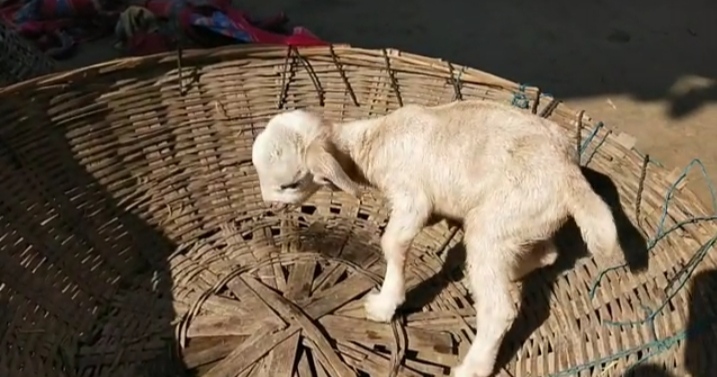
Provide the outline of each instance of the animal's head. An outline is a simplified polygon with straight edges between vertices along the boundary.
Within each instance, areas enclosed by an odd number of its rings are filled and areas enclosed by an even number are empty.
[[[349,177],[338,162],[329,137],[331,130],[319,116],[303,110],[293,110],[278,114],[269,120],[264,131],[257,136],[252,148],[252,161],[258,174],[262,197],[265,202],[276,204],[298,204],[306,200],[323,186],[340,189],[354,196],[358,196],[359,187]]]

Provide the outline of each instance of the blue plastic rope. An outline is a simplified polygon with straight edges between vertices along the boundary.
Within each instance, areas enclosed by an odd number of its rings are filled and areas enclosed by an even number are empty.
[[[673,232],[687,225],[707,221],[717,220],[717,191],[702,162],[698,159],[694,159],[684,168],[682,173],[669,188],[665,195],[660,219],[656,232],[647,243],[647,249],[650,254],[657,244]],[[627,372],[655,356],[665,352],[687,338],[687,329],[669,337],[659,338],[655,326],[655,318],[667,307],[669,303],[685,286],[696,269],[717,242],[717,234],[697,249],[686,265],[672,278],[665,290],[667,296],[658,307],[654,309],[641,305],[646,315],[642,320],[624,322],[608,320],[602,321],[603,325],[612,326],[636,326],[649,325],[649,330],[654,340],[638,346],[558,372],[551,374],[545,377],[558,377],[577,376],[583,371],[595,368],[641,351],[647,351],[645,355],[628,368]],[[712,201],[712,216],[695,217],[680,222],[666,229],[665,228],[670,202],[673,197],[678,185],[685,179],[694,166],[699,166],[703,177],[709,188]],[[514,92],[512,105],[524,109],[529,108],[529,101],[525,93],[526,84],[520,84],[518,92]],[[626,268],[628,264],[622,264],[602,270],[589,290],[589,297],[593,299],[602,280],[608,272],[620,269]],[[581,159],[590,144],[604,126],[603,122],[598,122],[591,132],[578,148],[578,152]],[[713,321],[702,321],[691,329],[699,329],[708,328]],[[587,159],[588,164],[607,137],[606,134]],[[661,167],[664,166],[652,157],[649,162]]]
[[[513,93],[513,98],[511,104],[516,107],[523,109],[527,109],[529,106],[529,100],[525,94],[526,84],[519,84],[519,91]]]
[[[686,225],[707,221],[717,220],[717,191],[702,162],[698,159],[694,159],[684,168],[682,173],[669,188],[665,196],[660,219],[656,232],[647,243],[648,253],[652,252],[656,245],[670,234]],[[641,351],[649,351],[643,357],[628,368],[627,372],[655,356],[665,352],[687,337],[687,329],[669,337],[659,338],[655,326],[655,318],[667,307],[669,303],[685,286],[696,269],[717,242],[717,234],[697,249],[686,265],[671,280],[666,288],[666,297],[657,308],[652,309],[643,305],[642,308],[646,314],[642,320],[622,322],[618,321],[604,320],[602,325],[613,326],[641,326],[647,324],[654,340],[638,346],[612,354],[608,356],[549,375],[546,377],[557,377],[576,376],[586,370],[598,367]],[[669,205],[679,184],[685,179],[694,166],[699,166],[702,174],[709,188],[712,201],[712,215],[693,218],[679,222],[665,230],[665,225],[668,215]],[[581,159],[590,144],[604,126],[603,122],[598,122],[591,132],[578,148],[579,155]],[[525,93],[525,84],[520,84],[519,92],[515,92],[511,105],[525,109],[529,107],[529,101]],[[601,271],[589,291],[589,297],[593,299],[602,280],[608,272],[625,268],[628,264],[621,264]],[[607,134],[594,149],[587,162],[588,163],[605,141]],[[705,321],[694,328],[708,328],[712,321]],[[661,163],[651,158],[650,162],[662,167]]]
[[[655,326],[655,319],[675,296],[683,289],[696,269],[717,242],[717,234],[699,247],[688,262],[669,283],[666,289],[667,296],[657,308],[653,309],[643,306],[642,307],[646,314],[642,320],[624,322],[605,320],[602,324],[610,326],[641,326],[646,324],[650,326],[650,332],[655,340],[633,348],[552,374],[547,377],[561,377],[577,375],[584,370],[594,368],[630,355],[639,351],[652,350],[641,359],[628,368],[628,371],[655,356],[665,352],[687,337],[687,329],[669,337],[658,338]],[[657,244],[669,234],[686,225],[700,222],[717,220],[717,215],[697,217],[682,221],[665,230],[665,223],[668,216],[669,205],[678,185],[685,179],[694,166],[698,166],[709,188],[712,201],[712,213],[717,212],[717,195],[714,184],[707,173],[703,163],[698,159],[694,159],[684,168],[682,173],[670,187],[665,195],[662,213],[656,232],[647,243],[648,252],[652,251]],[[590,290],[590,299],[594,298],[596,292],[604,276],[610,271],[627,267],[627,263],[601,270]],[[713,321],[705,321],[692,328],[696,329],[708,327]],[[592,137],[588,137],[581,147],[581,153],[587,147]],[[598,132],[593,131],[592,136]]]
[[[602,138],[598,144],[595,147],[592,152],[584,163],[582,161],[582,156],[580,156],[581,162],[584,166],[587,166],[591,162],[593,158],[597,153],[597,152],[602,145],[606,142],[607,138],[610,134],[610,132],[607,132]]]
[[[581,162],[583,153],[587,150],[587,148],[592,141],[597,135],[600,130],[604,127],[604,122],[598,122],[586,139],[583,142],[580,146],[578,151],[580,160]],[[604,140],[598,144],[594,150],[593,155],[599,147],[603,144]],[[592,155],[588,158],[588,163],[592,159]]]

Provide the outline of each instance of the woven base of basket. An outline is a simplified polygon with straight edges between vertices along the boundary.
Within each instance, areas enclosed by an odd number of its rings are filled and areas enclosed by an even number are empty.
[[[223,233],[225,238],[241,237],[249,242],[247,246],[237,246],[215,257],[200,249],[188,253],[187,258],[201,257],[208,262],[203,266],[216,276],[199,276],[187,281],[182,273],[177,280],[191,283],[178,289],[199,292],[198,281],[212,283],[211,294],[183,299],[190,309],[181,333],[186,345],[183,355],[185,366],[196,370],[198,376],[284,376],[351,376],[357,373],[374,376],[388,375],[394,369],[398,376],[448,375],[451,367],[458,363],[459,349],[468,349],[470,332],[470,304],[464,287],[451,280],[451,274],[439,273],[456,264],[443,264],[440,256],[459,239],[455,231],[449,231],[444,224],[436,225],[416,240],[408,269],[409,280],[416,286],[406,306],[425,311],[407,315],[404,325],[375,323],[364,319],[362,296],[379,283],[384,267],[377,237],[380,230],[375,222],[384,216],[380,213],[354,213],[352,222],[347,222],[348,210],[337,201],[304,206],[304,212],[265,218],[262,225],[242,234]],[[236,262],[243,266],[239,271],[233,271]],[[456,305],[467,310],[456,310]]]

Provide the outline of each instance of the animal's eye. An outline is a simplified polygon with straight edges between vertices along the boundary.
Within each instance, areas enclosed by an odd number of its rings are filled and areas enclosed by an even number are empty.
[[[281,190],[287,190],[299,188],[300,182],[293,182],[293,183],[282,185],[280,186]]]

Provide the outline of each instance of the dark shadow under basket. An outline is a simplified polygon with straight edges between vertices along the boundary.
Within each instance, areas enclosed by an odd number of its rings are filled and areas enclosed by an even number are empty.
[[[180,376],[185,369],[197,376],[448,376],[468,349],[476,319],[469,293],[462,281],[461,231],[441,222],[426,229],[413,243],[408,269],[410,291],[407,305],[393,325],[364,321],[361,298],[382,279],[384,266],[378,241],[388,212],[379,194],[367,191],[361,198],[321,191],[300,209],[279,215],[271,214],[261,201],[256,175],[250,161],[252,139],[269,118],[282,108],[311,107],[334,121],[381,115],[406,103],[433,104],[472,98],[505,102],[559,122],[576,140],[588,179],[614,209],[628,265],[604,270],[587,257],[571,222],[560,232],[561,262],[529,276],[513,291],[521,312],[500,353],[498,376],[619,376],[651,364],[679,375],[714,376],[716,358],[705,339],[714,339],[714,258],[709,252],[717,234],[711,217],[684,184],[686,172],[668,170],[635,151],[630,135],[616,134],[540,92],[473,69],[393,50],[366,50],[338,46],[300,49],[251,47],[185,52],[183,57],[166,55],[119,60],[32,80],[0,90],[0,215],[0,376]]]

